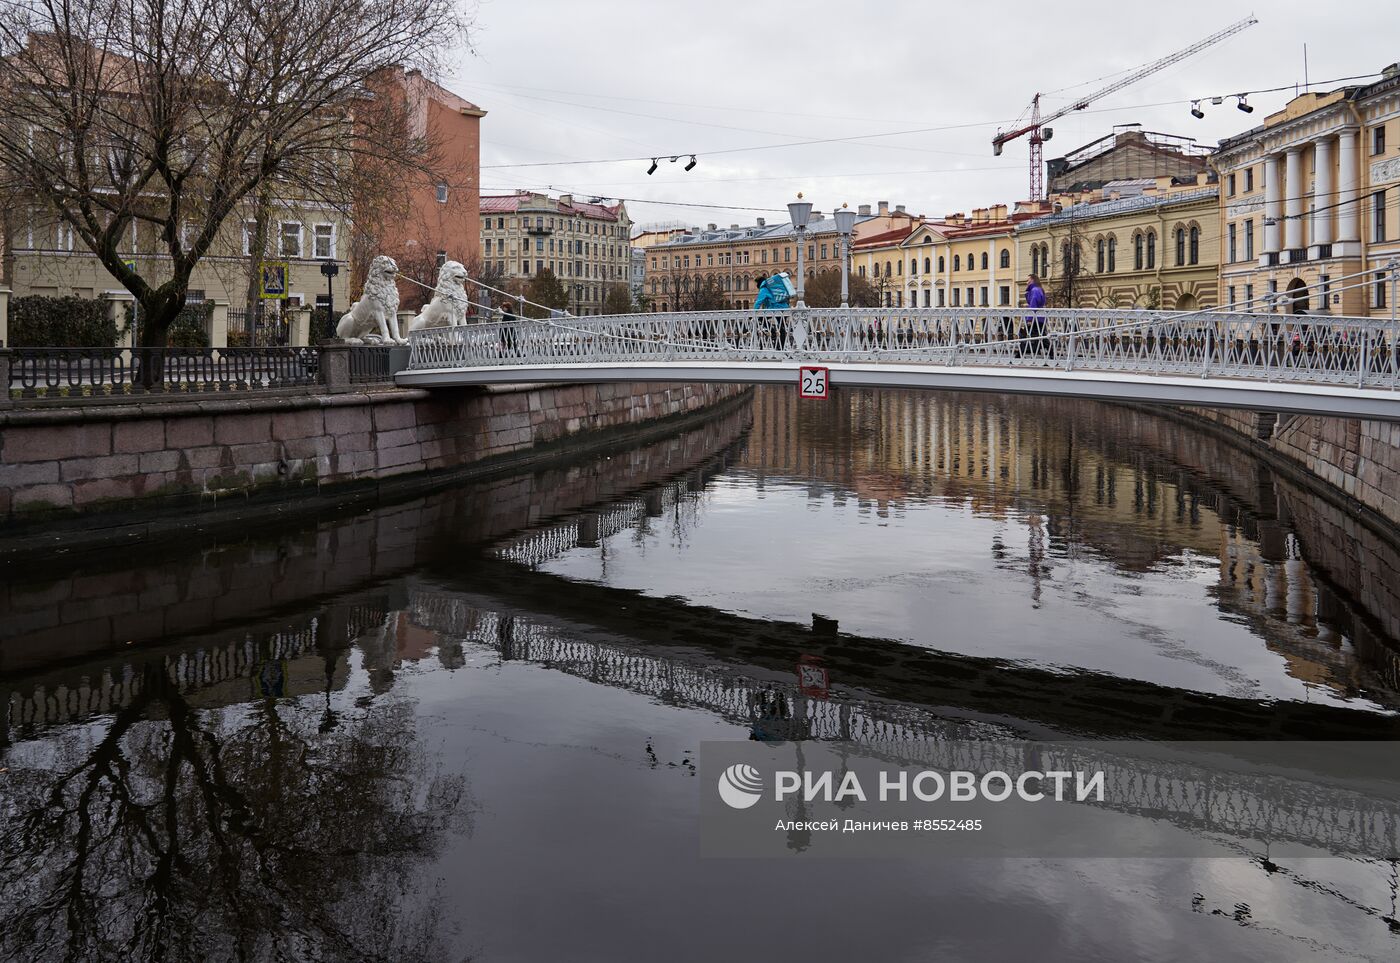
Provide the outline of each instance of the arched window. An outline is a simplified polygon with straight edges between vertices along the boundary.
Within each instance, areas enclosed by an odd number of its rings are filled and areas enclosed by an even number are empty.
[[[1186,234],[1184,228],[1178,226],[1175,231],[1176,262],[1176,266],[1184,266],[1186,263]]]
[[[1134,269],[1139,271],[1143,270],[1145,261],[1144,253],[1145,251],[1145,240],[1143,234],[1139,233],[1135,233],[1133,238],[1134,242]]]
[[[887,260],[885,263],[885,276],[889,278],[893,274],[891,262]]]
[[[1106,241],[1101,237],[1097,242],[1096,263],[1096,273],[1104,273],[1106,262]]]
[[[873,263],[873,275],[876,279],[880,277],[880,266],[878,261]]]
[[[1156,234],[1154,230],[1147,233],[1147,261],[1146,265],[1148,270],[1155,269],[1156,253]]]
[[[1011,265],[1011,254],[1009,249],[1005,248],[1000,251],[999,267],[1003,269],[1009,269]]]
[[[945,257],[941,255],[938,258],[938,273],[945,273]]]
[[[987,270],[989,266],[989,256],[987,252],[982,252],[981,257],[981,270]]]
[[[911,271],[911,275],[918,275],[918,258],[911,258],[910,263]]]
[[[1197,225],[1192,225],[1189,232],[1189,264],[1195,265],[1199,263],[1199,251],[1200,229]]]
[[[899,262],[897,262],[896,269],[896,273],[902,276],[903,259],[901,258]]]
[[[924,259],[924,274],[930,273],[931,267],[931,260],[927,255]]]
[[[956,272],[960,270],[961,260],[960,255],[956,254],[953,257],[953,271]]]
[[[1033,245],[1031,249],[1031,274],[1038,276],[1041,274],[1039,259],[1039,247]]]
[[[1107,270],[1110,274],[1116,271],[1116,236],[1110,235],[1108,239]]]
[[[1061,263],[1066,274],[1073,275],[1072,252],[1072,246],[1067,242],[1062,245],[1062,252]]]

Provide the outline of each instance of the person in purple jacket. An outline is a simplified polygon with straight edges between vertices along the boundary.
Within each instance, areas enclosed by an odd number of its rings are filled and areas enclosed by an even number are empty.
[[[1046,355],[1053,357],[1053,350],[1046,335],[1047,331],[1045,315],[1034,315],[1027,316],[1027,335],[1031,340],[1030,353],[1037,356]],[[1028,277],[1028,282],[1025,295],[1027,308],[1044,308],[1046,304],[1046,296],[1037,276],[1033,274]]]

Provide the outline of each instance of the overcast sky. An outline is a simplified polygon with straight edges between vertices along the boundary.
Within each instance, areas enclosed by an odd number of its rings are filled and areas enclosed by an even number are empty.
[[[1306,41],[1309,79],[1316,82],[1375,72],[1400,59],[1400,4],[1388,0],[1235,3],[1231,0],[1177,0],[1169,5],[1116,2],[887,2],[877,5],[831,0],[480,0],[472,53],[460,56],[446,84],[489,112],[482,122],[482,185],[486,193],[528,188],[627,198],[632,219],[643,224],[748,222],[781,210],[800,190],[821,209],[885,200],[931,216],[1022,199],[1027,193],[1027,143],[1021,138],[994,159],[990,137],[1020,116],[1038,90],[1046,114],[1117,79],[1114,75],[1167,55],[1253,13],[1259,24],[1057,122],[1045,157],[1058,156],[1130,122],[1211,143],[1260,123],[1303,83]],[[1252,94],[1253,115],[1241,114],[1229,100],[1198,121],[1189,114],[1189,99],[1285,85],[1287,92]],[[661,155],[661,168],[647,177],[649,160],[525,167],[498,166],[654,156]],[[771,147],[796,141],[895,133],[857,142]],[[692,152],[698,155],[694,171],[682,171]]]

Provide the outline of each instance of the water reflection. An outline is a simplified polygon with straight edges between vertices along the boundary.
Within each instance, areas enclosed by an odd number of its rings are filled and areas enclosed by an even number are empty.
[[[712,959],[741,946],[779,957],[1135,959],[1392,959],[1397,872],[1392,863],[1342,859],[1278,862],[1251,850],[1234,860],[735,863],[697,860],[695,752],[705,739],[839,740],[905,753],[958,738],[1009,739],[1067,732],[1150,738],[1396,738],[1395,548],[1214,437],[1146,412],[1044,401],[865,392],[842,404],[798,406],[786,392],[765,392],[701,430],[605,458],[145,560],[86,557],[62,569],[31,562],[5,584],[0,638],[0,956],[28,959]],[[1020,621],[1025,638],[945,631],[960,605]],[[1160,655],[1185,636],[1211,664]],[[763,543],[794,544],[806,554],[774,565]],[[1157,646],[1134,646],[1144,623],[1164,629]],[[809,565],[824,545],[842,566]]]

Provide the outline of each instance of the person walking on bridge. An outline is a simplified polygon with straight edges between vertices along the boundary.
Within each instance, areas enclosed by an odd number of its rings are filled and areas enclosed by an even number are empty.
[[[1027,319],[1027,336],[1031,340],[1030,351],[1037,356],[1048,354],[1053,358],[1053,351],[1048,341],[1046,321],[1044,314],[1031,314]],[[1046,296],[1037,276],[1033,274],[1029,276],[1025,295],[1027,307],[1031,309],[1043,309],[1046,304]]]

